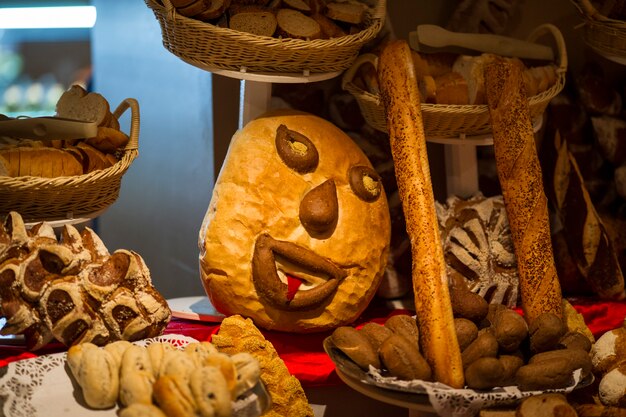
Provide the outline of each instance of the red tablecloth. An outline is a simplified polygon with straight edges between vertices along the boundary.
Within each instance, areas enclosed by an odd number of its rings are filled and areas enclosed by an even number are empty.
[[[265,337],[272,343],[292,374],[298,378],[305,387],[341,384],[341,382],[334,371],[334,366],[332,362],[323,350],[322,342],[331,332],[326,332],[310,334],[296,334],[262,330]],[[621,326],[626,315],[626,302],[610,302],[591,299],[578,298],[569,300],[577,311],[583,315],[588,326],[596,338],[607,331]],[[219,323],[207,323],[173,318],[165,332],[169,334],[183,334],[199,340],[210,340],[211,336],[219,330]],[[35,353],[27,352],[20,346],[0,346],[0,366],[4,366],[10,362],[34,357],[41,354],[57,352],[66,350],[61,344],[54,343]],[[382,323],[389,317],[396,314],[411,313],[406,310],[391,310],[373,303],[366,311],[354,324],[357,328],[370,321]]]

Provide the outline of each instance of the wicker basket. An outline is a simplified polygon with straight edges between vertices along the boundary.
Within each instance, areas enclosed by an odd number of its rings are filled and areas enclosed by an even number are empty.
[[[449,105],[429,104],[425,103],[421,105],[425,133],[428,137],[449,138],[458,138],[463,139],[469,136],[475,136],[489,134],[491,129],[489,113],[487,105]],[[352,67],[343,74],[342,86],[355,97],[366,122],[375,129],[387,133],[387,123],[383,104],[379,96],[363,90],[352,82],[359,66],[368,61],[376,65],[378,58],[372,54],[364,54],[357,58]],[[529,98],[530,113],[533,119],[543,113],[550,100],[560,92],[564,87],[567,68],[567,56],[564,39],[558,28],[550,24],[545,24],[535,29],[527,39],[533,43],[546,34],[550,34],[554,39],[558,54],[557,81],[551,88],[539,94]]]
[[[0,176],[0,216],[6,215],[10,211],[16,211],[20,213],[26,222],[66,220],[84,217],[91,217],[109,207],[118,198],[122,177],[138,154],[139,127],[140,123],[139,106],[135,99],[125,99],[112,114],[118,119],[130,107],[131,115],[129,141],[120,160],[114,165],[106,169],[94,171],[83,175],[48,178],[31,176],[15,177]]]
[[[328,40],[319,40],[281,39],[255,35],[217,26],[180,15],[171,4],[170,0],[149,0],[145,0],[148,7],[152,9],[161,27],[163,44],[166,49],[187,63],[208,71],[223,70],[242,72],[276,73],[281,74],[292,73],[301,74],[334,72],[346,70],[357,57],[362,46],[367,42],[375,38],[383,26],[387,0],[379,0],[366,22],[366,28],[358,33]]]
[[[600,53],[612,59],[622,63],[626,63],[626,22],[621,20],[612,19],[600,14],[589,0],[571,0],[585,19],[584,32],[584,38],[586,43]]]

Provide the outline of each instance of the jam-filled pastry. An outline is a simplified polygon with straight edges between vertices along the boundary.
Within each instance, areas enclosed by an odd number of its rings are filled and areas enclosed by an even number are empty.
[[[142,310],[134,296],[133,292],[127,288],[123,287],[118,287],[112,294],[106,302],[101,305],[104,321],[111,330],[114,337],[118,339],[133,341],[148,337],[148,329],[151,325],[149,318]]]
[[[38,350],[54,339],[68,346],[78,343],[91,342],[100,346],[117,339],[131,341],[160,335],[171,318],[171,312],[164,298],[152,285],[148,268],[139,254],[121,249],[111,254],[96,233],[87,227],[80,234],[75,227],[68,225],[61,230],[59,240],[48,222],[37,223],[28,231],[20,214],[12,211],[0,223],[0,314],[6,318],[7,322],[1,334],[24,334],[28,350]]]
[[[114,407],[117,401],[119,390],[119,370],[113,356],[107,351],[89,343],[71,346],[68,351],[67,356],[68,364],[72,373],[82,390],[84,401],[91,407],[97,409],[104,409]]]
[[[52,282],[41,297],[40,304],[45,323],[56,339],[68,346],[78,343],[89,342],[101,345],[109,341],[109,331],[87,302],[85,293],[80,290],[77,277],[69,276]]]
[[[228,417],[232,415],[231,393],[228,387],[227,382],[220,370],[214,367],[208,366],[195,369],[191,374],[189,383],[192,394],[195,400],[201,417]]]
[[[145,348],[137,345],[132,345],[123,354],[120,370],[120,390],[119,395],[121,403],[126,406],[136,403],[151,404],[152,402],[153,385],[155,380],[149,355]]]

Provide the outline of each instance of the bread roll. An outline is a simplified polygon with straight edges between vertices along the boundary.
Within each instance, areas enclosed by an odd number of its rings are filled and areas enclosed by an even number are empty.
[[[431,368],[435,380],[456,388],[461,388],[464,383],[461,355],[456,335],[443,251],[440,239],[421,112],[419,94],[409,46],[405,41],[393,41],[386,45],[381,54],[379,64],[379,76],[382,98],[385,105],[392,152],[399,192],[406,221],[407,232],[411,242],[411,252],[413,261],[412,274],[417,319],[420,332],[421,349]]]
[[[501,60],[494,60],[486,66],[485,75],[487,99],[492,125],[497,172],[502,190],[517,258],[522,308],[529,324],[542,313],[550,312],[562,317],[562,296],[553,256],[546,196],[543,189],[542,171],[539,164],[528,103],[520,68],[514,64]]]

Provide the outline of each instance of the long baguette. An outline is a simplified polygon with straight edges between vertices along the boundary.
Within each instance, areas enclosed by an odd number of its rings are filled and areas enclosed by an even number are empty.
[[[517,258],[521,303],[526,319],[530,323],[542,313],[549,312],[562,316],[562,295],[554,261],[551,239],[546,196],[543,187],[542,174],[536,148],[529,108],[522,75],[519,68],[500,58],[487,65],[485,70],[486,92],[492,127],[496,165]]]
[[[420,343],[422,351],[432,369],[435,380],[456,388],[464,386],[464,378],[460,350],[455,330],[443,250],[440,240],[420,105],[420,99],[409,47],[405,41],[392,41],[382,50],[378,66],[381,95],[385,105],[391,147],[399,193],[406,221],[407,232],[411,243],[412,265],[412,275],[417,319],[420,332]]]

